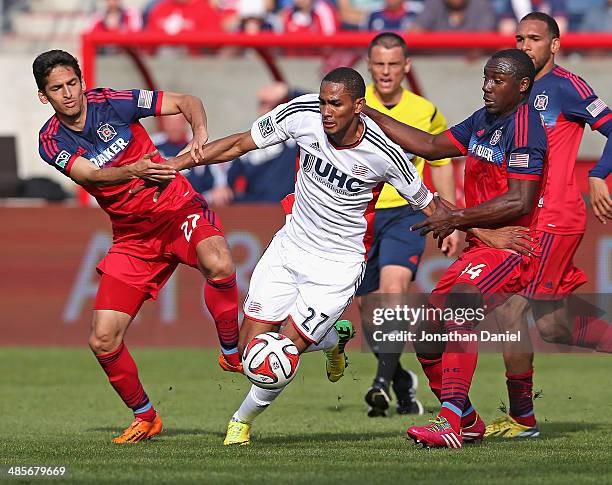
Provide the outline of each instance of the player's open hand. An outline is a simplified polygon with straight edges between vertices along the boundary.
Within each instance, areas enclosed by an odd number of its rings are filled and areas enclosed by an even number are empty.
[[[535,245],[535,240],[531,235],[529,229],[521,226],[508,226],[496,229],[488,229],[480,228],[472,229],[472,233],[479,239],[488,246],[499,249],[511,250],[526,256],[533,255],[533,249]]]
[[[153,152],[146,154],[140,159],[132,165],[132,172],[135,177],[154,183],[161,183],[170,181],[176,177],[176,170],[171,166],[151,161],[153,157],[157,156],[158,152],[157,150],[153,151]]]
[[[589,177],[588,181],[589,187],[589,195],[594,214],[601,223],[606,224],[607,219],[612,219],[612,201],[607,184],[605,180],[597,177]]]
[[[157,155],[158,151],[156,150],[145,155],[139,160],[132,165],[134,175],[145,182],[130,189],[130,193],[134,195],[147,188],[154,187],[158,187],[152,199],[156,203],[163,189],[176,177],[176,170],[171,166],[153,162],[150,160]]]
[[[453,223],[454,213],[444,202],[446,202],[435,194],[434,198],[436,205],[434,212],[425,220],[410,227],[412,231],[420,230],[420,234],[423,236],[431,232],[435,240],[438,239],[438,248],[442,249],[443,241],[454,232],[455,228]]]

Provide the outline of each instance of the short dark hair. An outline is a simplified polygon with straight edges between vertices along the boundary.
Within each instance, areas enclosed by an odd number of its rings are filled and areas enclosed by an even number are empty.
[[[44,91],[49,73],[57,66],[66,66],[72,68],[79,79],[82,80],[82,73],[77,59],[68,52],[61,50],[50,50],[37,56],[33,63],[33,72],[37,86],[40,91]]]
[[[521,79],[526,77],[530,79],[530,86],[528,92],[529,93],[533,84],[536,73],[535,67],[530,57],[525,53],[519,49],[505,49],[494,53],[489,60],[504,59],[509,60],[513,67],[513,77],[520,81]]]
[[[560,38],[560,32],[558,24],[554,18],[547,14],[542,12],[532,12],[522,17],[521,22],[529,20],[534,20],[543,22],[547,25],[547,29],[553,39],[556,38]]]
[[[353,100],[365,97],[365,82],[362,76],[354,69],[347,67],[340,67],[331,71],[323,78],[322,83],[326,82],[343,84],[351,96]]]
[[[387,49],[391,49],[396,47],[400,47],[405,57],[409,56],[408,48],[406,42],[401,36],[396,33],[392,32],[384,32],[375,36],[368,46],[368,56],[370,56],[372,49],[376,46],[381,46]]]

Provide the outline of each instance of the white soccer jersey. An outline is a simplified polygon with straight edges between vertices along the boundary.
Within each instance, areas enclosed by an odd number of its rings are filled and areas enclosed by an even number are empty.
[[[432,195],[420,178],[416,170],[401,148],[389,140],[378,126],[369,118],[362,114],[361,119],[365,126],[361,139],[353,145],[346,147],[334,147],[324,132],[317,94],[307,94],[281,105],[255,121],[251,129],[251,135],[258,147],[263,148],[293,138],[299,147],[299,164],[295,189],[295,200],[291,219],[284,228],[291,240],[307,251],[331,260],[359,261],[363,260],[373,236],[374,206],[383,184],[388,181],[416,210],[426,207],[432,199]]]

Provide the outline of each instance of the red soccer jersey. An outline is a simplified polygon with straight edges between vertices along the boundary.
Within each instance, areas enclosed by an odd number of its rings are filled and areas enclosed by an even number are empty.
[[[598,98],[588,84],[578,76],[560,67],[556,66],[553,70],[534,83],[529,102],[531,106],[541,113],[546,127],[549,143],[549,165],[543,195],[539,204],[541,208],[536,229],[557,234],[575,234],[584,233],[586,226],[586,210],[575,175],[575,167],[578,151],[582,138],[585,124],[589,124],[593,130],[609,129],[608,123],[612,123],[612,114],[605,102]]]
[[[42,158],[68,177],[76,157],[84,157],[102,169],[133,163],[156,148],[138,119],[160,114],[163,93],[143,90],[116,91],[104,88],[84,92],[87,99],[87,115],[84,130],[78,132],[65,127],[55,115],[46,122],[39,134],[39,151]],[[133,195],[129,190],[143,183],[139,178],[128,183],[106,187],[84,187],[97,201],[102,209],[110,215],[115,243],[132,238],[146,238],[161,223],[172,217],[175,211],[185,206],[197,195],[186,178],[178,173],[176,177],[165,189],[157,202],[153,203],[153,195],[156,189],[152,187]],[[158,156],[152,160],[160,163],[164,159]]]

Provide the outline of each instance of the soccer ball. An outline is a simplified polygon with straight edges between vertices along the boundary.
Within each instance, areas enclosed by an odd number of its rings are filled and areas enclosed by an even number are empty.
[[[299,354],[297,348],[288,337],[274,332],[268,332],[257,335],[250,341],[243,354],[243,363],[244,373],[251,382],[257,386],[266,389],[278,389],[284,387],[294,378],[299,366]]]

